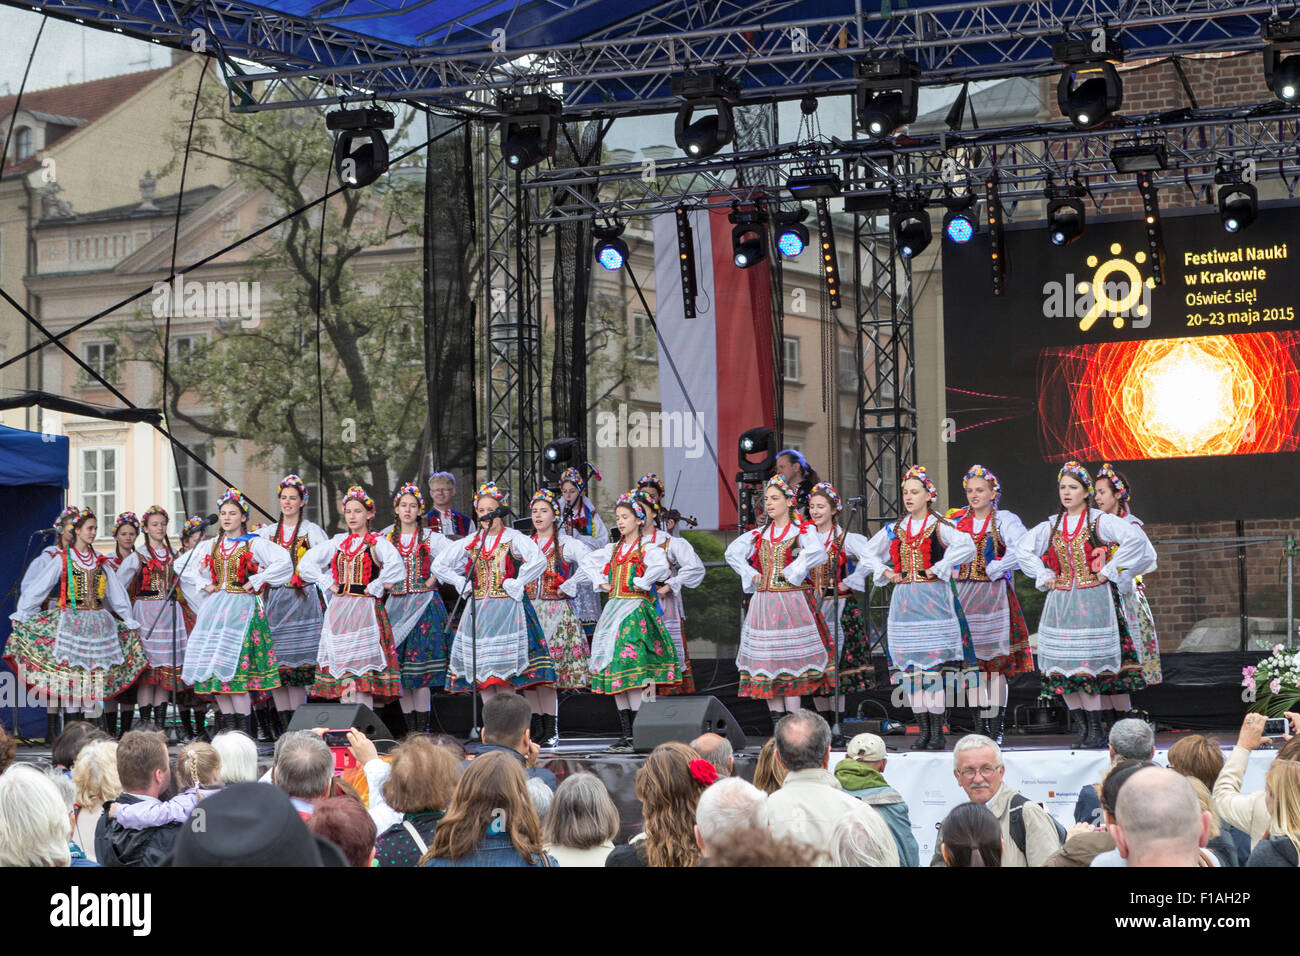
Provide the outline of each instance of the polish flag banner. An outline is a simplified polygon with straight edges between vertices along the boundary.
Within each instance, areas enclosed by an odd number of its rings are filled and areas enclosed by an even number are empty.
[[[696,276],[695,317],[685,318],[676,215],[672,212],[653,217],[659,384],[661,407],[660,440],[663,450],[662,475],[676,508],[699,519],[701,529],[733,529],[737,528],[736,451],[740,434],[760,426],[775,427],[775,354],[771,304],[770,263],[767,259],[745,270],[734,264],[729,201],[690,211]]]

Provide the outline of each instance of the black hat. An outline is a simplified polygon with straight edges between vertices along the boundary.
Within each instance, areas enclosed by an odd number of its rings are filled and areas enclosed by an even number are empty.
[[[177,867],[347,867],[347,859],[332,842],[310,833],[288,797],[274,785],[250,782],[233,784],[200,802],[182,828],[172,854],[171,865]]]

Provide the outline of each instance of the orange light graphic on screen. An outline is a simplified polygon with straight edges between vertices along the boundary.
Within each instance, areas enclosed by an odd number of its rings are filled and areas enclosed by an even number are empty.
[[[1300,448],[1300,333],[1286,332],[1097,344],[1045,351],[1039,359],[1039,433],[1045,458],[1053,461],[1064,457],[1134,459],[1192,457],[1294,451]]]

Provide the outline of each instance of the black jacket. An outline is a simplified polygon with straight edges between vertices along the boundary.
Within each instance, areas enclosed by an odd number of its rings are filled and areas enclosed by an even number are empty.
[[[1296,847],[1288,836],[1283,835],[1260,841],[1254,849],[1247,864],[1250,867],[1283,867],[1296,868],[1299,862]]]
[[[95,849],[98,862],[104,867],[157,867],[170,854],[183,824],[175,823],[159,827],[140,830],[128,829],[110,819],[106,808],[97,823],[95,837]],[[122,793],[117,802],[127,804],[142,802],[140,797],[127,793]]]

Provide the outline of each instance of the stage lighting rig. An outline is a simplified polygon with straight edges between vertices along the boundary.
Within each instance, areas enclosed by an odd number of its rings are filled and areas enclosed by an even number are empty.
[[[1264,51],[1264,68],[1266,84],[1278,99],[1286,103],[1300,102],[1300,54],[1300,20],[1278,20],[1266,21],[1261,30],[1262,39],[1268,44]]]
[[[393,112],[375,107],[364,107],[356,110],[339,109],[326,114],[327,130],[339,133],[333,149],[333,164],[340,181],[345,187],[356,189],[371,184],[388,169],[389,157],[388,144],[382,132],[394,129],[395,119]]]
[[[528,169],[555,155],[558,130],[562,116],[562,102],[546,92],[520,95],[505,94],[498,98],[498,106],[503,116],[500,125],[501,148],[506,164],[516,170]]]
[[[1054,245],[1061,246],[1069,245],[1081,237],[1086,227],[1086,214],[1083,200],[1087,189],[1077,182],[1058,186],[1050,183],[1044,191],[1044,197],[1047,201],[1046,216],[1049,238]]]
[[[1122,173],[1134,173],[1148,171],[1164,171],[1168,165],[1167,150],[1164,142],[1157,141],[1148,143],[1134,142],[1121,143],[1110,150],[1109,158],[1116,171]]]
[[[560,477],[564,470],[569,467],[577,467],[585,459],[579,439],[572,437],[561,437],[548,442],[544,448],[542,469],[544,484],[558,490]]]
[[[1106,33],[1093,39],[1078,41],[1065,41],[1052,45],[1053,60],[1065,66],[1058,82],[1057,96],[1060,110],[1077,129],[1091,129],[1100,125],[1122,106],[1122,82],[1115,66],[1124,59],[1124,49]]]
[[[904,259],[913,259],[928,247],[932,237],[930,218],[923,201],[919,198],[895,200],[891,209],[891,224],[896,250]]]
[[[1142,199],[1144,210],[1144,222],[1152,271],[1151,282],[1153,286],[1162,284],[1166,263],[1166,253],[1163,241],[1162,226],[1156,185],[1152,171],[1144,171],[1137,174],[1137,186]]]
[[[855,65],[855,76],[858,82],[855,97],[855,110],[860,127],[873,139],[884,139],[891,136],[904,126],[916,120],[918,109],[918,91],[920,68],[913,60],[901,55],[858,61]]]
[[[839,176],[833,172],[811,172],[793,175],[787,178],[786,187],[796,201],[831,198],[841,196],[842,186]]]
[[[1256,219],[1258,211],[1258,195],[1256,186],[1244,178],[1242,169],[1238,167],[1221,167],[1214,176],[1217,189],[1217,204],[1224,230],[1230,233],[1236,233],[1247,228]]]
[[[971,241],[978,232],[978,222],[975,206],[975,197],[970,194],[960,197],[945,197],[942,202],[948,209],[943,221],[943,234],[951,242],[958,245],[963,245]]]
[[[625,226],[619,222],[610,225],[593,227],[593,236],[595,241],[594,252],[597,262],[608,271],[616,271],[622,269],[629,255],[628,245],[621,237]]]
[[[670,92],[683,100],[676,118],[674,130],[676,145],[692,158],[704,158],[714,154],[733,141],[735,133],[733,107],[740,102],[739,84],[719,74],[683,74],[670,78]],[[715,111],[696,119],[694,117],[696,110],[711,109]]]
[[[743,269],[749,268],[766,258],[766,224],[767,216],[761,209],[751,209],[743,211],[736,208],[729,214],[729,220],[733,225],[732,235],[733,249],[733,260],[736,266]]]
[[[737,454],[739,470],[736,476],[738,487],[738,528],[754,527],[757,520],[757,505],[761,499],[763,487],[775,472],[777,449],[774,430],[765,426],[747,430],[739,437]],[[762,455],[761,459],[755,462],[754,457]]]
[[[807,215],[807,209],[801,205],[798,209],[787,212],[777,211],[773,213],[772,218],[777,238],[777,247],[782,256],[789,258],[795,258],[800,255],[810,242],[809,230],[802,224]]]

